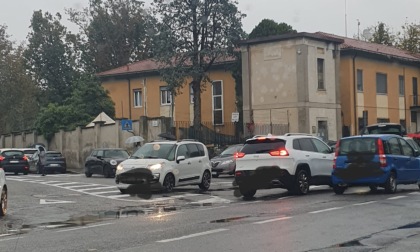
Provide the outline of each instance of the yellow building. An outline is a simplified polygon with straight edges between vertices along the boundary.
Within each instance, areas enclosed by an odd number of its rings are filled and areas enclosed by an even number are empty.
[[[386,122],[399,123],[405,126],[408,132],[416,132],[420,130],[420,107],[418,81],[420,77],[420,57],[394,47],[371,43],[324,33],[317,33],[330,38],[342,39],[345,41],[340,46],[340,78],[342,117],[343,135],[351,135],[358,134],[363,125],[363,111],[367,111],[367,124],[372,124],[380,122]]]
[[[157,64],[152,60],[144,60],[97,74],[101,80],[103,88],[108,91],[111,98],[115,104],[116,117],[137,120],[142,116],[152,117],[166,117],[173,118],[173,121],[189,123],[193,121],[193,98],[192,89],[188,82],[181,88],[179,94],[173,96],[159,75]],[[212,82],[206,84],[206,88],[201,95],[202,104],[201,111],[201,116],[203,124],[207,125],[216,125],[219,127],[231,122],[232,113],[237,111],[236,104],[235,85],[235,81],[229,68],[234,61],[233,59],[214,63],[214,64],[208,75]]]

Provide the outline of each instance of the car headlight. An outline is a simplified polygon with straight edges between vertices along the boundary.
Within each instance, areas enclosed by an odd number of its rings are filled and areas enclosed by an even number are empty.
[[[161,163],[157,164],[149,165],[148,168],[153,171],[154,170],[158,170],[162,168],[164,166],[162,165],[164,164]]]
[[[221,165],[227,165],[233,163],[233,160],[227,160],[223,162],[222,161]]]
[[[119,164],[117,167],[117,171],[121,171],[120,172],[124,170],[124,168],[122,164]]]
[[[115,160],[110,160],[110,164],[115,166],[116,164],[117,166],[117,161]]]

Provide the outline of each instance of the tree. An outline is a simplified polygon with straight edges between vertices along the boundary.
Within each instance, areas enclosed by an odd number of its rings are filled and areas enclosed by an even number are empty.
[[[238,10],[236,1],[226,0],[175,0],[171,1],[161,0],[154,0],[152,7],[154,15],[159,18],[157,27],[159,32],[156,36],[154,51],[155,60],[159,63],[162,80],[166,82],[172,92],[177,93],[181,87],[188,83],[192,85],[194,100],[194,120],[193,124],[195,129],[199,130],[201,126],[201,93],[206,87],[206,83],[210,81],[207,73],[214,63],[232,56],[235,48],[235,42],[239,41],[243,36],[242,24],[241,22],[244,15]],[[215,118],[217,121],[223,118]]]
[[[80,125],[86,125],[102,112],[104,112],[111,117],[115,117],[115,111],[114,104],[108,94],[96,79],[90,75],[82,75],[73,85],[75,87],[70,98],[67,99],[63,105],[56,104],[52,103],[42,109],[37,119],[36,126],[38,133],[43,134],[45,138],[49,141],[51,140],[55,133],[62,129],[69,130],[73,130]]]
[[[252,39],[261,37],[265,37],[284,34],[289,33],[296,33],[297,31],[293,29],[293,27],[285,23],[278,23],[273,20],[267,19],[263,19],[252,31],[249,35],[248,39]]]
[[[398,46],[402,49],[409,51],[413,53],[420,53],[420,25],[417,25],[413,23],[411,24],[406,24],[401,28],[403,29],[401,37],[399,41]]]
[[[107,70],[124,65],[134,61],[142,60],[151,56],[151,35],[155,34],[152,19],[143,7],[143,2],[135,0],[89,0],[89,7],[81,11],[70,9],[67,10],[71,21],[79,26],[80,30],[79,39],[81,39],[79,47],[83,53],[81,59],[85,70],[92,72],[98,72]]]
[[[394,35],[390,32],[390,28],[385,24],[383,22],[379,22],[377,26],[372,27],[373,32],[372,36],[369,40],[369,42],[391,46],[393,46],[395,43],[395,35]]]
[[[69,34],[66,29],[61,23],[61,15],[58,13],[54,16],[47,12],[44,14],[40,11],[34,11],[31,21],[31,31],[28,36],[28,45],[24,53],[26,61],[27,68],[41,90],[40,97],[40,101],[41,105],[45,105],[50,102],[61,103],[71,94],[71,83],[77,75],[75,68],[75,58],[72,48],[66,39]]]
[[[15,46],[15,44],[9,40],[9,37],[6,32],[6,26],[0,26],[0,107],[2,112],[0,119],[0,133],[9,133],[12,131],[20,131],[30,129],[32,128],[38,110],[38,106],[35,98],[37,93],[37,89],[34,83],[26,73],[24,61],[22,54],[23,49],[22,46]]]

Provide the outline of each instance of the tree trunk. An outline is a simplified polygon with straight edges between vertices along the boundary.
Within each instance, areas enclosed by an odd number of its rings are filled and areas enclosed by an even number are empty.
[[[194,103],[193,107],[194,113],[193,127],[195,132],[199,132],[201,129],[201,89],[200,84],[201,84],[199,80],[193,80],[192,83],[193,92],[194,96]]]

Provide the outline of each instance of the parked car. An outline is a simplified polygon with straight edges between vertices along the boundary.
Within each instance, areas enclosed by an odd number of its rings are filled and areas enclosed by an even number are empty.
[[[54,172],[66,173],[66,159],[62,154],[61,152],[55,151],[47,151],[46,154],[46,162],[44,168],[47,173],[56,173]],[[39,174],[39,169],[38,172]]]
[[[395,134],[400,136],[404,136],[408,134],[407,133],[406,129],[402,125],[394,123],[377,123],[379,124],[374,124],[366,126],[362,131],[362,135],[373,134]]]
[[[254,196],[257,190],[280,187],[286,189],[295,194],[301,195],[309,193],[309,185],[331,185],[331,173],[334,155],[332,150],[328,145],[313,135],[289,133],[281,136],[275,136],[271,135],[255,137],[247,140],[240,152],[236,154],[236,163],[235,182],[239,186],[239,190],[246,199]]]
[[[211,159],[212,171],[212,176],[215,178],[222,174],[226,174],[233,175],[235,171],[235,165],[236,165],[235,161],[234,154],[242,149],[243,145],[244,144],[239,144],[237,145],[233,145],[228,147],[219,155]]]
[[[116,168],[118,164],[125,160],[129,157],[129,153],[126,150],[118,148],[103,148],[101,149],[94,149],[91,153],[87,158],[85,162],[85,173],[86,177],[90,177],[94,174],[104,175],[106,178],[115,177]]]
[[[2,216],[6,215],[7,211],[8,189],[6,183],[5,173],[3,169],[1,167],[0,169],[0,216]]]
[[[37,152],[38,152],[38,149],[34,148],[20,148],[19,150],[23,151],[24,155],[28,158],[29,168],[29,172],[36,172],[37,170],[36,164],[36,160],[33,158],[35,157]]]
[[[334,168],[332,174],[333,187],[336,194],[342,194],[349,186],[369,186],[371,190],[376,191],[378,187],[383,187],[387,193],[395,193],[397,189],[397,184],[417,184],[420,179],[420,163],[419,152],[414,150],[412,146],[402,137],[395,135],[366,135],[362,136],[347,137],[340,140],[337,146],[334,162]]]
[[[27,175],[29,171],[29,167],[28,158],[24,155],[23,151],[16,149],[0,149],[0,168],[3,168],[4,172],[12,172],[16,174],[14,175],[18,175],[20,173],[24,173],[22,174]]]
[[[142,146],[128,159],[119,164],[117,168],[116,179],[117,186],[122,193],[129,192],[130,185],[144,184],[150,190],[163,190],[167,192],[171,192],[175,186],[192,185],[198,185],[201,190],[208,190],[211,182],[211,166],[208,151],[205,145],[197,141],[189,140],[184,140],[180,141],[159,141],[148,143]]]
[[[40,151],[38,150],[43,149],[46,153],[47,151],[47,150],[43,145],[37,144],[38,145],[34,145],[27,149],[23,149],[23,150],[25,154],[25,151],[30,153],[33,152],[34,152],[30,158],[28,156],[29,167],[29,171],[39,173],[40,171],[39,155]],[[30,154],[26,154],[27,156]]]

